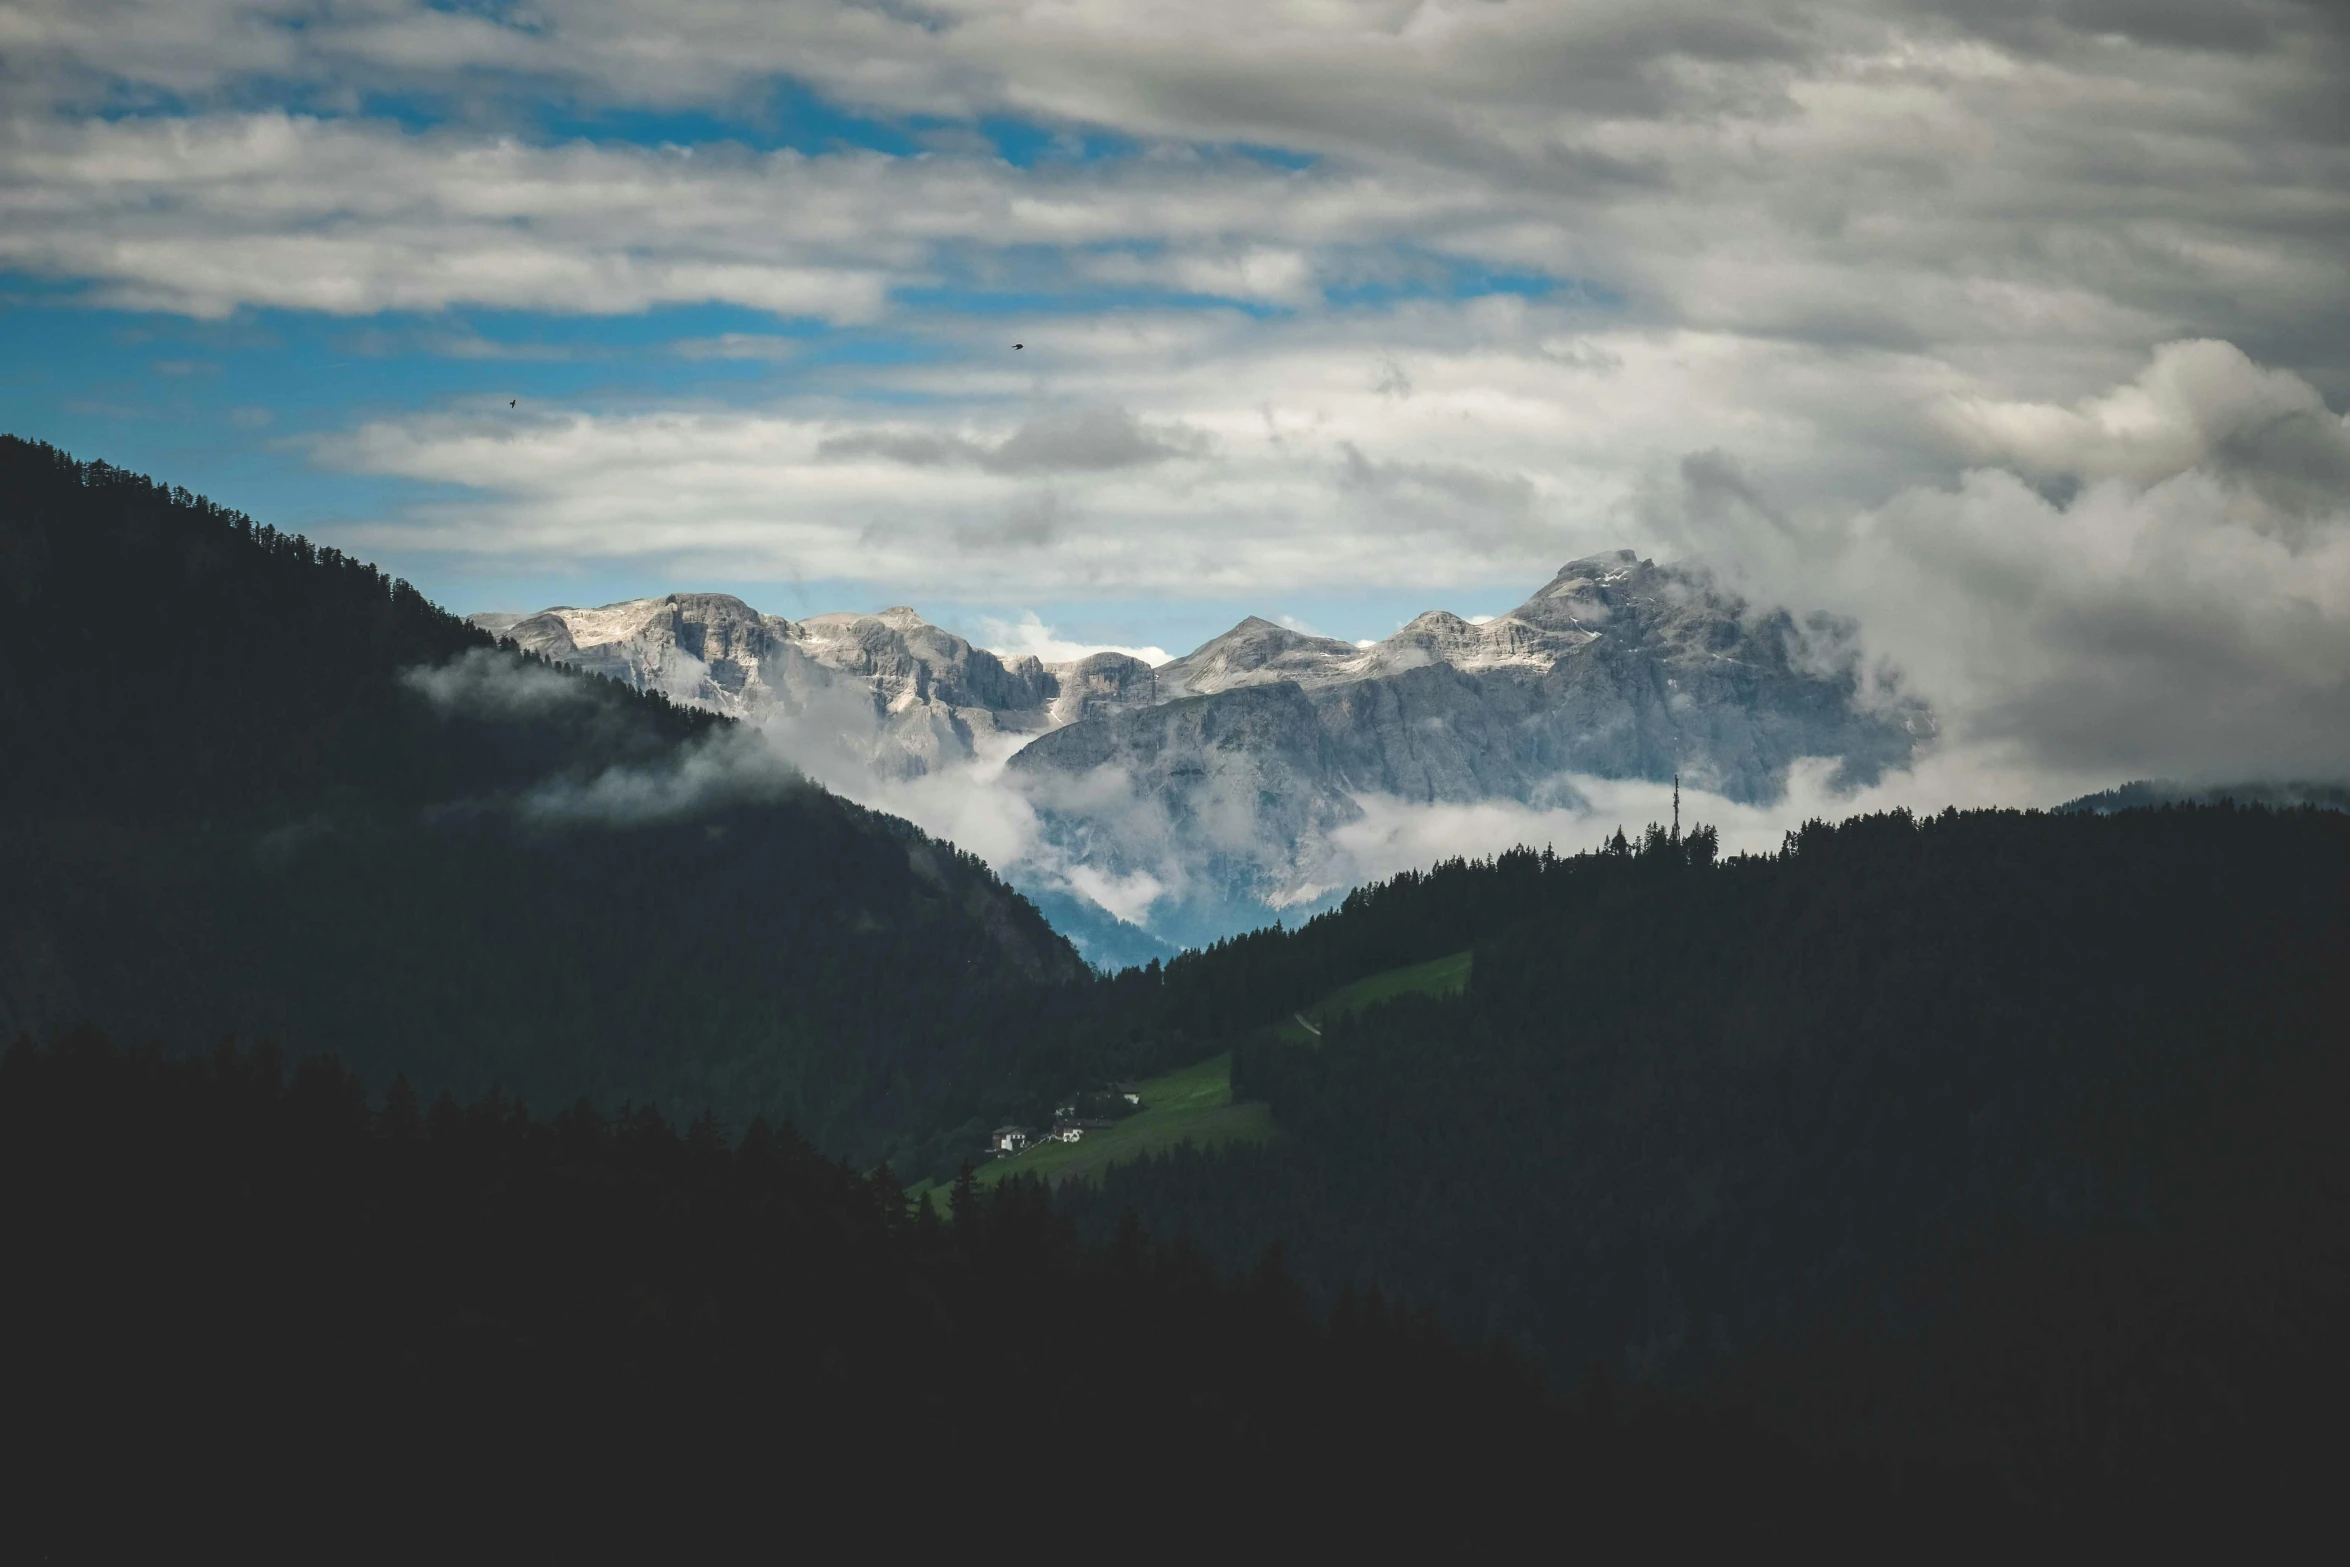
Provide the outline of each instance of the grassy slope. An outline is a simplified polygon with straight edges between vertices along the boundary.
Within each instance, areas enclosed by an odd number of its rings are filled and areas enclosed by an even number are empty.
[[[1137,1085],[1143,1109],[1106,1130],[1088,1132],[1079,1143],[1047,1143],[1013,1158],[992,1160],[977,1172],[983,1184],[1015,1175],[1042,1175],[1054,1181],[1092,1177],[1112,1163],[1170,1149],[1188,1141],[1202,1147],[1233,1141],[1258,1141],[1272,1136],[1274,1129],[1268,1107],[1261,1103],[1232,1103],[1230,1076],[1231,1056],[1229,1052]]]
[[[1312,1036],[1325,1019],[1358,1011],[1405,994],[1420,993],[1438,996],[1455,995],[1467,987],[1474,953],[1463,951],[1413,966],[1375,974],[1336,990],[1298,1016],[1279,1025],[1285,1038],[1300,1042]]]
[[[1054,1181],[1093,1177],[1113,1163],[1174,1148],[1187,1140],[1201,1147],[1236,1141],[1264,1141],[1277,1133],[1266,1104],[1232,1102],[1229,1052],[1137,1085],[1144,1109],[1108,1130],[1091,1132],[1076,1144],[1047,1143],[1013,1158],[987,1161],[975,1174],[983,1185],[1014,1175],[1039,1175]],[[1458,994],[1468,983],[1473,953],[1465,951],[1416,965],[1369,976],[1331,993],[1302,1014],[1303,1021],[1315,1024],[1413,992],[1439,996]],[[947,1187],[924,1184],[913,1189],[943,1206]],[[1292,1039],[1310,1037],[1295,1018],[1280,1026]]]

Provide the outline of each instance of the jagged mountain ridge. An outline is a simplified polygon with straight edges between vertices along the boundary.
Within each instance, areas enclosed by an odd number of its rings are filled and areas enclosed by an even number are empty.
[[[1479,623],[1433,609],[1368,647],[1299,632],[1253,615],[1190,653],[1157,667],[1113,651],[1062,664],[994,653],[897,606],[872,615],[827,613],[795,621],[759,612],[730,594],[680,593],[587,609],[559,606],[530,615],[482,613],[472,623],[539,654],[722,713],[751,719],[840,697],[871,713],[919,770],[989,734],[1033,738],[1186,700],[1287,683],[1307,692],[1402,678],[1424,669],[1543,682],[1554,697],[1591,685],[1584,664],[1621,668],[1625,658],[1657,662],[1665,711],[1672,715],[1630,759],[1605,754],[1618,716],[1576,712],[1577,703],[1554,704],[1561,732],[1529,749],[1518,772],[1594,771],[1604,776],[1665,776],[1676,770],[1740,800],[1772,796],[1792,755],[1835,754],[1864,776],[1903,756],[1932,725],[1923,707],[1911,702],[1823,737],[1818,722],[1845,719],[1854,693],[1850,672],[1803,668],[1802,631],[1782,612],[1748,624],[1743,603],[1712,591],[1690,573],[1621,552],[1571,562],[1537,594],[1509,614]],[[1430,799],[1527,798],[1534,780],[1475,767],[1420,779],[1390,761],[1366,785]],[[1714,708],[1756,715],[1757,723],[1726,725],[1710,716]],[[1840,742],[1827,751],[1789,751],[1789,743],[1828,737]],[[1100,749],[1100,739],[1071,744],[1071,760]],[[1354,696],[1352,709],[1376,715],[1381,701]]]
[[[912,608],[892,607],[874,615],[832,612],[795,621],[759,612],[730,594],[679,593],[587,609],[559,606],[532,615],[476,614],[473,623],[534,653],[711,710],[753,720],[811,713],[870,722],[870,733],[856,736],[873,765],[897,774],[918,774],[975,755],[990,737],[1025,738],[1126,704],[1156,700],[1149,664],[1111,651],[1049,666],[1031,656],[1003,657],[923,620]]]
[[[1300,633],[1256,617],[1156,671],[1159,688],[1167,700],[1289,680],[1310,688],[1384,677],[1439,662],[1469,672],[1508,668],[1541,671],[1597,636],[1576,626],[1554,631],[1527,621],[1522,608],[1511,615],[1476,624],[1442,610],[1424,612],[1389,637],[1367,647]]]
[[[1161,688],[1200,693],[1071,725],[1041,737],[1013,756],[1009,770],[1028,784],[1047,837],[1109,876],[1154,874],[1168,862],[1194,872],[1178,896],[1191,936],[1341,892],[1352,879],[1329,845],[1375,795],[1408,807],[1507,800],[1538,807],[1577,805],[1573,776],[1688,781],[1740,802],[1776,799],[1794,762],[1805,757],[1838,757],[1841,784],[1865,783],[1908,760],[1933,723],[1922,704],[1898,700],[1871,708],[1838,627],[1799,625],[1782,611],[1758,615],[1695,575],[1622,552],[1574,561],[1517,610],[1481,625],[1431,612],[1367,649],[1251,621],[1157,672]]]
[[[1121,757],[1141,764],[1164,753],[1175,729],[1209,745],[1247,734],[1247,721],[1200,719],[1177,702],[1293,686],[1297,696],[1261,695],[1249,708],[1290,722],[1311,713],[1317,733],[1285,735],[1281,751],[1309,751],[1341,786],[1430,802],[1507,797],[1538,803],[1566,772],[1661,779],[1676,774],[1736,800],[1773,799],[1791,762],[1805,756],[1841,757],[1849,781],[1865,781],[1908,756],[1933,725],[1922,703],[1898,702],[1878,712],[1861,709],[1856,670],[1824,664],[1814,635],[1780,611],[1758,617],[1688,573],[1642,560],[1629,550],[1573,562],[1517,610],[1480,625],[1431,611],[1369,648],[1299,634],[1255,618],[1155,672],[1160,702],[1128,705],[1055,733],[1019,753],[1016,767],[1094,767]]]
[[[1327,845],[1373,795],[1414,806],[1506,800],[1540,808],[1578,803],[1571,776],[1662,780],[1676,775],[1738,801],[1776,799],[1795,760],[1836,757],[1843,783],[1864,783],[1905,762],[1934,726],[1922,703],[1865,700],[1846,632],[1751,608],[1695,572],[1619,552],[1574,560],[1516,610],[1480,623],[1432,610],[1368,647],[1303,633],[1255,616],[1158,668],[1114,652],[1063,665],[998,656],[897,607],[872,616],[768,617],[725,595],[681,594],[600,608],[474,618],[531,650],[741,716],[824,713],[853,730],[875,767],[908,775],[992,752],[1033,806],[1050,860],[1152,887],[1190,912],[1172,926],[1188,941],[1327,895],[1346,880]]]

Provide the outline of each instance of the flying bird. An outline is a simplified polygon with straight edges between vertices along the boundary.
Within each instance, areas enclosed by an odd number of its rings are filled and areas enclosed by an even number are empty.
[[[1014,346],[1016,351],[1024,348],[1024,344],[1020,343],[1015,343]]]
[[[510,399],[510,408],[517,406],[517,400],[513,399]]]

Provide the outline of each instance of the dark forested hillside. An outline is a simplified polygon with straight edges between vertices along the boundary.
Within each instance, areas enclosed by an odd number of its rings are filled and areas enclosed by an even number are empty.
[[[952,1547],[994,1527],[1256,1537],[1270,1510],[1326,1542],[1381,1536],[1466,1544],[1530,1525],[1655,1544],[1700,1533],[1755,1538],[1825,1511],[1783,1458],[1732,1429],[1678,1415],[1569,1414],[1509,1359],[1452,1348],[1422,1320],[1369,1300],[1317,1322],[1274,1263],[1225,1283],[1186,1253],[1127,1236],[1090,1252],[1031,1187],[959,1191],[951,1221],[760,1121],[732,1140],[707,1120],[681,1134],[649,1111],[530,1118],[509,1101],[417,1103],[401,1083],[379,1102],[323,1058],[285,1076],[268,1053],[183,1061],[121,1054],[86,1035],[0,1062],[0,1224],[8,1235],[11,1424],[37,1436],[12,1463],[11,1539],[73,1558],[115,1555],[130,1536],[232,1537],[253,1554],[472,1554],[477,1510],[524,1527],[532,1546],[659,1555],[724,1528],[765,1555],[854,1529],[868,1545],[924,1527]],[[1692,1483],[1706,1487],[1707,1509],[1669,1506]],[[1838,1501],[1864,1515],[1883,1480]]]
[[[0,435],[0,650],[12,674],[0,691],[0,731],[15,762],[0,775],[0,804],[15,814],[76,814],[127,820],[307,807],[340,792],[417,803],[531,781],[550,772],[650,761],[717,726],[712,716],[646,699],[508,701],[492,726],[467,713],[454,728],[406,675],[495,649],[491,638],[368,565],[200,498],[101,463],[79,464],[53,449]]]
[[[2350,1112],[2350,819],[2334,812],[2179,809],[2096,817],[1984,812],[1813,824],[1776,856],[1717,862],[1666,834],[1568,860],[1520,854],[1366,896],[1364,923],[1407,959],[1461,928],[1451,906],[1484,907],[1471,984],[1459,1001],[1408,998],[1326,1021],[1321,1039],[1248,1032],[1236,1057],[1236,1090],[1269,1099],[1287,1139],[1267,1147],[1137,1162],[1062,1200],[1094,1234],[1135,1212],[1155,1234],[1188,1235],[1231,1267],[1278,1240],[1319,1298],[1377,1284],[1469,1332],[1502,1331],[1561,1373],[1692,1383],[1775,1355],[1826,1430],[1878,1430],[1998,1454],[2027,1434],[2071,1463],[2118,1461],[2151,1432],[2242,1450],[2344,1368],[2325,1325],[2350,1303],[2350,1163],[2333,1128]],[[1284,997],[1329,977],[1318,956],[1347,942],[1342,915],[1329,933],[1264,938],[1226,990]],[[1829,1395],[1870,1344],[1869,1396]]]
[[[2277,809],[2310,806],[2350,812],[2350,785],[2301,781],[2245,781],[2220,785],[2191,785],[2172,780],[2138,780],[2110,789],[2080,796],[2055,808],[2060,811],[2105,814],[2126,810],[2172,805],[2228,803]]]
[[[422,1086],[476,1094],[496,1085],[536,1102],[654,1100],[677,1111],[791,1117],[832,1150],[866,1155],[989,1113],[986,1096],[1042,1018],[1071,1007],[1082,965],[1034,911],[967,854],[812,788],[732,724],[504,649],[372,568],[138,476],[0,438],[0,757],[0,1037],[95,1022],[119,1036],[206,1050],[225,1035],[341,1054],[372,1083],[403,1071]]]
[[[1356,979],[1456,952],[1555,905],[1588,860],[1560,860],[1550,853],[1518,848],[1477,864],[1454,859],[1349,892],[1339,906],[1294,929],[1271,926],[1109,976],[1091,999],[1082,1052],[1063,1049],[1033,1064],[1041,1074],[1056,1066],[1062,1075],[1047,1086],[1094,1077],[1147,1075],[1221,1052],[1238,1034],[1282,1018]],[[1717,838],[1703,828],[1682,846],[1681,854],[1710,863]]]
[[[2222,807],[1879,816],[1805,827],[1776,856],[1721,859],[1710,831],[1440,866],[1353,894],[1332,914],[1100,980],[976,859],[805,784],[751,732],[496,645],[369,568],[147,480],[0,439],[0,1037],[26,1036],[0,1069],[0,1225],[11,1238],[9,1400],[59,1476],[245,1474],[479,1489],[484,1475],[627,1474],[889,1513],[888,1497],[952,1495],[975,1524],[1011,1486],[1044,1522],[1143,1490],[1268,1501],[1375,1533],[1397,1498],[1454,1498],[1487,1523],[1536,1498],[1584,1523],[1852,1526],[1924,1506],[1945,1520],[2153,1518],[2148,1502],[2221,1498],[2265,1519],[2330,1483],[2309,1433],[2350,1399],[2338,1324],[2350,1306],[2350,814]],[[1271,1142],[1113,1164],[1097,1185],[958,1187],[951,1226],[905,1204],[895,1180],[950,1172],[992,1121],[1230,1050],[1235,1091],[1271,1103]],[[1395,970],[1468,950],[1462,995],[1405,994]]]

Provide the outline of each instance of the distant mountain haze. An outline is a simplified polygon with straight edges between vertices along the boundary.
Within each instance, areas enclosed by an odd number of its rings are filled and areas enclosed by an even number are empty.
[[[1849,627],[1754,608],[1697,572],[1620,552],[1572,561],[1518,609],[1479,624],[1435,610],[1365,647],[1251,617],[1190,653],[1155,667],[1114,652],[1060,665],[994,654],[897,607],[872,616],[769,617],[726,595],[681,594],[595,608],[472,617],[528,650],[708,709],[786,725],[785,750],[835,786],[858,794],[857,769],[891,780],[975,768],[973,783],[1014,795],[1027,833],[1002,871],[1040,897],[1071,894],[1177,942],[1203,941],[1323,902],[1352,882],[1332,837],[1364,816],[1366,803],[1575,805],[1575,777],[1686,781],[1736,801],[1773,801],[1799,759],[1831,758],[1838,786],[1865,784],[1907,763],[1936,728],[1930,711],[1890,682],[1864,680]]]

